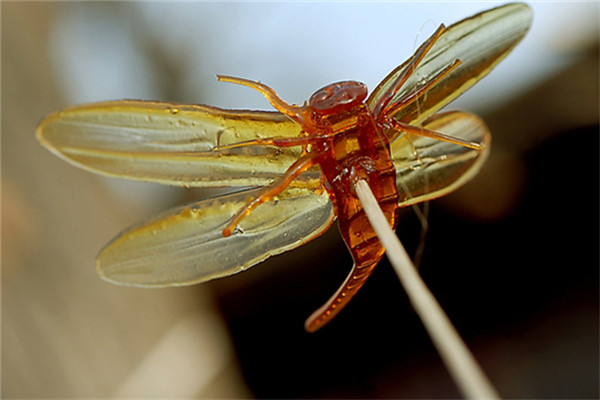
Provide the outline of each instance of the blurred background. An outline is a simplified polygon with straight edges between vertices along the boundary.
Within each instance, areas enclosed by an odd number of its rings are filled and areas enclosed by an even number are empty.
[[[264,81],[291,103],[301,103],[322,85],[346,79],[363,81],[372,89],[442,23],[449,24],[502,3],[164,3],[2,2],[1,7],[2,149],[2,397],[75,397],[450,398],[460,396],[386,260],[382,262],[361,292],[331,324],[313,335],[303,331],[303,320],[330,297],[345,278],[352,261],[335,227],[304,247],[271,259],[242,274],[197,286],[158,290],[117,287],[99,279],[93,264],[98,250],[122,229],[169,207],[215,194],[207,190],[187,190],[99,177],[70,166],[38,145],[33,132],[43,115],[76,103],[131,98],[207,104],[226,108],[271,109],[256,91],[216,82],[215,74],[226,74]],[[451,107],[467,109],[483,116],[493,133],[493,153],[479,176],[455,193],[429,204],[429,225],[420,272],[504,398],[597,398],[599,385],[598,254],[598,164],[599,94],[597,2],[535,3],[533,28],[508,59]],[[421,241],[421,226],[411,209],[402,213],[397,233],[412,253]]]

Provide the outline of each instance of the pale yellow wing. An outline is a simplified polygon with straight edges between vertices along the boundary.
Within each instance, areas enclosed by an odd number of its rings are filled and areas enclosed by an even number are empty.
[[[98,173],[110,176],[182,186],[265,186],[284,172],[300,155],[301,149],[297,147],[280,149],[257,146],[215,151],[216,146],[270,137],[297,137],[301,131],[300,126],[277,112],[229,111],[206,106],[176,104],[146,101],[115,101],[75,106],[50,115],[38,125],[37,136],[42,144],[60,157],[77,166]],[[318,186],[319,171],[313,170],[294,183],[295,185]]]
[[[288,188],[273,201],[262,204],[239,224],[240,229],[227,238],[220,233],[234,213],[256,194],[258,189],[249,190],[205,200],[176,208],[124,231],[103,248],[97,258],[97,267],[100,274],[106,280],[119,284],[146,287],[157,287],[187,285],[206,281],[240,272],[276,254],[296,248],[322,234],[331,224],[334,218],[333,206],[326,192],[319,194],[309,189]]]
[[[393,116],[404,123],[419,124],[466,91],[492,70],[518,43],[524,36],[530,27],[532,19],[532,11],[526,4],[514,3],[489,10],[460,21],[449,27],[438,39],[412,74],[393,98],[389,104],[399,103],[404,98],[414,92],[457,59],[461,61],[460,65],[446,76],[417,102],[413,102],[400,110]],[[368,98],[367,103],[371,109],[375,106],[405,68],[409,65],[407,61],[388,74]]]
[[[483,144],[482,150],[476,150],[442,141],[428,138],[423,136],[405,135],[396,140],[391,146],[392,157],[396,170],[396,176],[397,186],[400,197],[399,204],[405,206],[428,200],[442,196],[454,190],[469,180],[478,172],[489,152],[491,136],[485,123],[477,116],[469,113],[455,112],[438,113],[424,122],[423,126],[428,129],[471,142]]]

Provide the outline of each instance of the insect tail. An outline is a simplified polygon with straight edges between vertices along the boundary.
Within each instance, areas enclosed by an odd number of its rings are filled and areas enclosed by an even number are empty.
[[[332,297],[321,307],[312,313],[305,323],[305,330],[312,333],[318,330],[332,320],[344,307],[352,298],[364,284],[381,258],[364,265],[354,265],[350,273],[344,282]]]

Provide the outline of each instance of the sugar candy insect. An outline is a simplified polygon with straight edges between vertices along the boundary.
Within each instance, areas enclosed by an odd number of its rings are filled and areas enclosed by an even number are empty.
[[[190,187],[256,187],[250,189],[181,206],[125,230],[103,248],[97,259],[97,269],[104,279],[119,284],[146,287],[180,286],[202,282],[240,272],[276,254],[296,248],[324,233],[337,217],[340,231],[355,261],[345,282],[323,307],[311,314],[304,327],[313,332],[329,322],[360,289],[385,252],[364,214],[352,186],[359,178],[368,181],[391,227],[395,227],[399,208],[445,195],[471,178],[479,169],[489,150],[490,135],[484,123],[474,115],[459,111],[436,113],[482,78],[519,43],[531,24],[531,11],[525,4],[510,4],[474,15],[447,28],[443,25],[405,62],[394,70],[368,95],[366,85],[353,81],[337,82],[318,90],[302,107],[288,104],[269,87],[259,82],[219,75],[221,81],[244,85],[261,92],[278,112],[224,110],[208,106],[142,101],[112,101],[71,107],[45,117],[36,131],[40,142],[58,156],[79,167],[108,176]]]

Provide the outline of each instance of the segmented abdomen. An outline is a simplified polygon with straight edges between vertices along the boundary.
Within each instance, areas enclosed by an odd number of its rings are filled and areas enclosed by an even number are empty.
[[[319,161],[322,170],[330,190],[330,195],[337,209],[339,229],[353,257],[354,265],[350,273],[342,285],[326,304],[313,313],[306,322],[305,327],[308,331],[315,331],[331,320],[349,301],[362,286],[384,254],[384,249],[370,224],[359,200],[354,191],[354,186],[357,180],[364,179],[368,182],[390,226],[395,229],[398,210],[398,193],[396,187],[396,178],[387,140],[376,132],[372,124],[370,127],[356,128],[344,135],[337,135],[335,140],[357,140],[360,145],[360,151],[352,152],[340,158],[333,152]],[[333,148],[343,147],[333,144]]]

